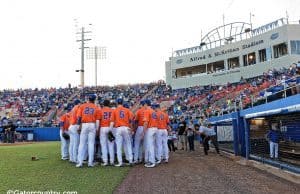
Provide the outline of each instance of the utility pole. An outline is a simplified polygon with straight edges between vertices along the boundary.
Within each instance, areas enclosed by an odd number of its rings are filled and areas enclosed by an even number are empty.
[[[86,41],[90,41],[92,39],[85,39],[85,34],[87,33],[91,33],[91,31],[85,31],[85,28],[83,27],[81,27],[81,31],[76,34],[81,34],[81,38],[80,40],[76,40],[77,42],[81,42],[81,48],[78,49],[81,49],[81,68],[80,70],[76,70],[76,72],[80,72],[81,87],[83,88],[84,86],[84,50],[85,48],[89,48],[90,47],[85,47],[85,43]]]

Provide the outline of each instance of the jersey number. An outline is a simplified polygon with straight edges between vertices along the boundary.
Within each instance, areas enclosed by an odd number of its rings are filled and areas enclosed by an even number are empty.
[[[154,111],[152,114],[152,118],[155,119],[157,119],[157,115]]]
[[[84,114],[86,115],[90,115],[94,114],[94,109],[89,107],[86,107],[84,110]]]
[[[160,120],[164,120],[164,115],[160,115]]]
[[[124,117],[125,119],[125,112],[124,111],[120,111],[119,116],[119,117],[123,119]]]
[[[111,112],[104,112],[104,116],[103,114],[104,120],[106,120],[110,119],[111,115]]]

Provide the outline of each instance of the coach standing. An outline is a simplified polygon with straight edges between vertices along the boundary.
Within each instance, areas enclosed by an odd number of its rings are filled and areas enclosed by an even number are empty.
[[[94,165],[94,159],[95,141],[96,131],[99,128],[100,112],[101,111],[99,107],[95,105],[96,95],[91,93],[88,97],[88,102],[85,103],[80,106],[77,116],[78,116],[78,124],[81,125],[80,141],[78,153],[78,163],[75,167],[82,167],[87,145],[88,145],[88,167],[93,167]]]
[[[179,142],[181,143],[181,148],[182,150],[186,149],[187,151],[187,135],[186,137],[187,124],[185,120],[184,116],[182,116],[180,122],[178,126],[179,126],[178,133]]]

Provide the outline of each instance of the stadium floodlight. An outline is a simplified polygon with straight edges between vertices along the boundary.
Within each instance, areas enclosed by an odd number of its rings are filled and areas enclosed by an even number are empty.
[[[106,47],[101,47],[96,46],[89,48],[87,51],[86,56],[87,54],[87,59],[94,59],[95,61],[95,86],[97,86],[97,71],[98,73],[97,66],[97,62],[98,58],[100,60],[105,60],[106,58]]]

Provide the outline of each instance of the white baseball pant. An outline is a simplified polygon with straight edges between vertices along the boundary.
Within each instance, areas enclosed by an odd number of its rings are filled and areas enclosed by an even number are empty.
[[[109,141],[108,136],[108,132],[109,134],[110,128],[108,127],[101,127],[100,132],[100,140],[102,156],[102,159],[104,163],[108,163],[108,150],[109,152],[110,164],[113,164],[114,162],[114,140],[113,142]]]
[[[155,164],[155,135],[157,131],[157,128],[148,128],[145,135],[146,140],[145,155],[145,161],[149,161],[150,163]]]
[[[94,123],[82,123],[82,127],[80,135],[80,141],[78,153],[78,163],[82,165],[84,158],[86,150],[86,146],[88,146],[88,164],[91,165],[93,164],[94,158],[95,142],[96,128],[96,124]]]
[[[71,162],[75,162],[76,164],[77,160],[78,151],[79,141],[79,135],[78,133],[79,125],[71,125],[69,128],[70,141],[69,150],[69,157],[70,155],[69,159]]]
[[[128,127],[123,126],[116,128],[116,139],[117,153],[117,157],[119,164],[123,164],[122,155],[123,140],[125,143],[126,149],[125,154],[127,155],[126,158],[128,158],[129,162],[132,163],[133,156],[132,155],[131,135]]]
[[[69,148],[70,140],[71,139],[67,140],[61,135],[63,134],[63,130],[60,130],[61,147],[61,155],[62,159],[68,158],[69,156]],[[64,131],[65,133],[69,134],[69,132],[68,131]]]
[[[143,126],[138,126],[138,127],[135,134],[134,141],[134,162],[142,161],[143,157],[143,139],[142,135],[143,131]]]
[[[156,133],[156,158],[159,160],[164,159],[168,160],[169,158],[169,151],[167,141],[168,137],[168,133],[166,129],[158,129]]]

